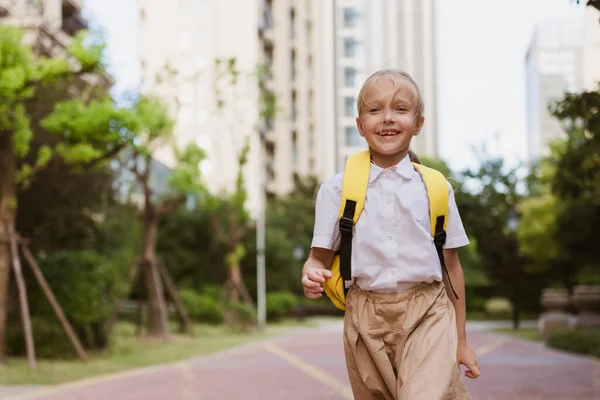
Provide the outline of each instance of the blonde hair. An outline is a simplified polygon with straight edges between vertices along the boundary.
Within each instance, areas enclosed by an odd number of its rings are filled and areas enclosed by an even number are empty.
[[[380,77],[387,77],[394,82],[394,94],[401,88],[401,81],[407,82],[410,84],[414,102],[414,113],[418,121],[424,113],[424,104],[421,92],[418,86],[412,77],[406,72],[399,69],[382,69],[375,72],[367,78],[359,92],[357,100],[357,109],[358,115],[360,118],[363,107],[366,103],[364,98],[366,89],[369,86],[373,86]]]

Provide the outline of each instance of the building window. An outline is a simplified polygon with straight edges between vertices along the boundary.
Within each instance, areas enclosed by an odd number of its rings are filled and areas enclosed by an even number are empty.
[[[348,117],[354,117],[356,113],[356,99],[353,97],[345,97],[345,103],[344,101],[345,107],[345,116]]]
[[[358,8],[354,7],[345,7],[343,13],[344,11],[344,28],[356,28],[361,26],[362,16]]]
[[[357,77],[357,73],[358,73],[357,69],[353,67],[348,67],[344,68],[344,74],[345,86],[348,87],[352,87],[356,86]]]
[[[354,126],[349,126],[345,127],[345,143],[346,147],[359,147],[363,145],[362,137],[360,135],[357,128]]]
[[[296,29],[295,24],[296,26],[295,19],[295,12],[294,8],[291,8],[290,13],[290,39],[295,39],[295,31]]]
[[[356,38],[352,37],[348,37],[344,38],[344,56],[347,58],[355,58],[360,57],[361,46],[361,42]]]

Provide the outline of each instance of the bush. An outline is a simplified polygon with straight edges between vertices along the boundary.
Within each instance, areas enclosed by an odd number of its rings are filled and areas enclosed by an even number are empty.
[[[488,315],[495,318],[510,318],[512,311],[512,307],[511,303],[508,299],[499,297],[493,297],[488,300],[485,306],[485,310]]]
[[[466,300],[467,302],[466,307],[468,311],[486,311],[487,299],[479,297],[473,297],[471,298],[467,297]]]
[[[218,302],[222,293],[223,288],[221,286],[217,285],[208,284],[202,286],[200,292],[201,294],[212,298],[216,301]]]
[[[45,257],[38,258],[41,269],[57,300],[83,345],[87,350],[104,348],[108,345],[109,333],[104,330],[105,321],[114,309],[114,305],[125,289],[123,283],[123,261],[116,257],[117,253],[113,253],[114,258],[109,261],[107,257],[97,252],[89,250],[66,250],[55,252]],[[33,326],[37,353],[45,357],[65,357],[65,348],[70,349],[70,344],[48,300],[35,280],[29,276],[27,280],[28,298],[32,317],[37,325]],[[23,354],[24,349],[15,340],[15,349],[9,349],[12,353]],[[17,327],[16,336],[22,336]],[[58,344],[64,338],[66,345]],[[32,273],[26,268],[27,274]]]
[[[547,341],[547,345],[553,348],[572,352],[580,354],[591,355],[596,357],[600,357],[600,329],[589,329],[578,329],[571,331],[556,331],[549,334]]]
[[[76,353],[64,330],[58,321],[49,319],[39,318],[32,318],[31,322],[36,356],[41,358],[70,359],[76,356]],[[26,346],[24,332],[22,325],[10,324],[7,327],[6,341],[8,355],[21,356],[26,354]]]
[[[229,327],[236,331],[247,332],[256,322],[256,312],[255,308],[250,306],[243,302],[239,301],[224,304],[222,309],[224,320],[228,327]]]
[[[206,294],[200,294],[195,291],[190,289],[186,289],[181,291],[180,295],[190,317],[195,320],[201,322],[217,324],[223,322],[223,316],[219,307],[216,299]]]
[[[267,319],[271,320],[279,320],[299,305],[299,301],[297,297],[293,293],[285,291],[279,291],[267,293],[266,300]]]

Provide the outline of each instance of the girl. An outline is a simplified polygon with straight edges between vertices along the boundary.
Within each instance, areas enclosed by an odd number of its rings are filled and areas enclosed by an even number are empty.
[[[474,353],[467,343],[465,327],[464,279],[456,248],[469,244],[449,183],[449,211],[444,254],[448,273],[459,298],[447,291],[441,266],[430,232],[428,197],[422,179],[411,163],[408,154],[412,138],[418,135],[424,124],[423,101],[419,88],[407,73],[397,70],[379,70],[369,77],[360,90],[357,103],[357,128],[368,144],[371,156],[371,165],[365,205],[353,236],[351,262],[353,283],[347,294],[344,324],[344,347],[348,372],[355,399],[409,400],[470,399],[461,378],[459,364],[467,366],[466,376],[473,379],[479,376],[480,368]],[[311,253],[304,266],[302,281],[305,296],[314,299],[322,297],[324,281],[332,276],[328,269],[339,246],[340,236],[337,218],[341,199],[342,173],[323,183],[317,196],[315,225]]]

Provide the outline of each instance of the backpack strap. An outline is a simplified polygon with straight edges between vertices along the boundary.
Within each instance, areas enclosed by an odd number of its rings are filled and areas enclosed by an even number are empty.
[[[429,201],[431,228],[431,232],[441,265],[447,277],[452,291],[456,299],[459,298],[452,284],[445,262],[443,252],[443,247],[446,241],[447,220],[449,211],[448,206],[448,187],[444,175],[440,172],[434,169],[426,167],[420,164],[412,163],[421,176],[425,185]]]
[[[353,227],[358,220],[363,209],[369,180],[370,168],[370,151],[365,151],[359,153],[351,154],[347,159],[343,176],[342,191],[339,215],[339,227],[341,235],[340,256],[340,269],[341,275],[344,281],[351,281],[351,263],[352,247]]]

